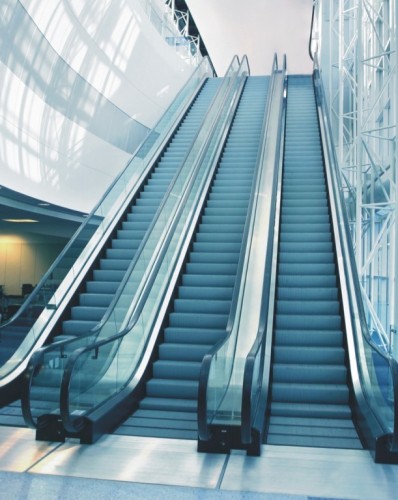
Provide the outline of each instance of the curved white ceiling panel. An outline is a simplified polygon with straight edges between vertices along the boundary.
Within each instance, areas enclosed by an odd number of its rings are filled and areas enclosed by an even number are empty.
[[[133,151],[161,115],[188,77],[192,70],[161,37],[144,13],[138,0],[57,0],[46,2],[39,0],[2,0],[0,8],[0,140],[0,167],[2,174],[1,184],[13,190],[76,210],[89,211],[113,179],[125,165]]]

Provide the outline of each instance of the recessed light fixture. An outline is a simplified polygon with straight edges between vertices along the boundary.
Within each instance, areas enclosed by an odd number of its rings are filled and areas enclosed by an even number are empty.
[[[39,207],[40,206],[46,207],[51,205],[50,204],[45,202],[38,203]]]
[[[1,219],[5,222],[18,223],[38,223],[39,221],[31,219]]]

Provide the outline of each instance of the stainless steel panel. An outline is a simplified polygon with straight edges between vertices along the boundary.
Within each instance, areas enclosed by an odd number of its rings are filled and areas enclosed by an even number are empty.
[[[35,441],[35,431],[28,429],[22,428],[0,427],[0,470],[10,472],[23,472],[27,470],[52,451],[60,444],[58,443],[52,443]]]
[[[264,446],[261,457],[248,457],[240,453],[232,453],[220,489],[283,494],[291,494],[321,497],[346,498],[363,500],[367,499],[390,500],[396,497],[398,485],[398,467],[394,465],[375,464],[369,452],[360,450],[339,450],[316,448],[288,447]]]
[[[210,488],[216,488],[226,457],[222,455],[197,453],[196,449],[197,443],[193,441],[166,439],[144,438],[124,436],[108,436],[101,438],[95,445],[81,445],[76,441],[72,440],[64,444],[35,466],[29,471],[36,473],[137,482],[143,483]]]

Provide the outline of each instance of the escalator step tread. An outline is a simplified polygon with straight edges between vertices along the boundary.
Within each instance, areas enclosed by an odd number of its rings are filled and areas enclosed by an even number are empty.
[[[159,416],[155,417],[159,412],[152,411],[152,415],[145,414],[145,417],[140,417],[135,414],[129,418],[123,423],[123,427],[137,427],[146,428],[144,427],[171,429],[176,429],[197,431],[197,422],[193,420],[178,418],[171,419],[169,418],[162,418]]]
[[[175,343],[180,344],[185,343],[202,344],[209,345],[214,344],[226,336],[225,329],[195,328],[190,327],[189,329],[176,327],[168,327],[164,329],[165,340],[169,343]]]
[[[195,399],[164,398],[158,397],[146,397],[140,401],[139,406],[140,409],[162,411],[175,411],[192,412],[196,414],[197,410],[197,400]]]
[[[298,435],[298,436],[339,438],[348,439],[346,438],[358,440],[358,437],[354,426],[348,427],[335,426],[331,420],[328,420],[328,426],[318,426],[316,422],[307,425],[303,424],[295,424],[292,422],[285,422],[281,425],[270,423],[269,432],[271,434],[283,434],[286,436]]]
[[[301,418],[305,418],[336,419],[352,419],[351,411],[348,405],[344,404],[333,404],[329,403],[325,404],[315,403],[302,403],[276,402],[272,401],[271,406],[271,418],[275,416]]]
[[[304,330],[292,329],[290,330],[276,329],[274,333],[276,345],[280,347],[284,346],[288,347],[297,346],[310,346],[314,347],[319,346],[326,346],[340,348],[343,344],[343,332],[340,330]]]
[[[268,434],[266,442],[269,444],[274,445],[293,446],[314,447],[342,449],[363,449],[363,448],[358,438],[340,438],[335,436],[331,437],[321,436],[303,436],[295,435],[291,436],[283,434]]]
[[[149,418],[159,418],[165,420],[182,420],[186,421],[197,422],[197,413],[193,412],[171,411],[161,411],[147,410],[139,408],[134,413],[134,417]]]
[[[354,430],[355,427],[351,418],[325,418],[303,417],[291,417],[275,416],[271,416],[269,420],[270,425],[302,426],[306,427],[310,427],[312,426],[320,428],[324,427],[326,428],[330,426],[331,427]]]
[[[143,427],[136,427],[130,428],[122,426],[114,431],[114,434],[121,435],[148,437],[160,438],[169,439],[178,439],[197,440],[197,431],[190,430],[172,429],[161,428]]]
[[[297,383],[330,384],[346,384],[347,372],[345,365],[329,365],[325,364],[321,365],[309,364],[280,363],[274,364],[272,372],[274,383],[286,383],[293,384]]]

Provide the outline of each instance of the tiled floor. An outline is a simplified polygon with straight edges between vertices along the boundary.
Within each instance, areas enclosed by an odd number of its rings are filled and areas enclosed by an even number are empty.
[[[389,500],[397,498],[398,484],[398,466],[374,464],[368,451],[355,451],[308,448],[267,446],[260,457],[248,457],[242,452],[234,452],[228,456],[220,454],[200,454],[196,452],[196,442],[180,440],[166,440],[117,436],[104,436],[94,445],[81,445],[74,439],[62,444],[38,442],[34,440],[34,430],[0,427],[0,499],[91,499],[148,498],[175,499],[264,498],[272,500],[322,498]]]

